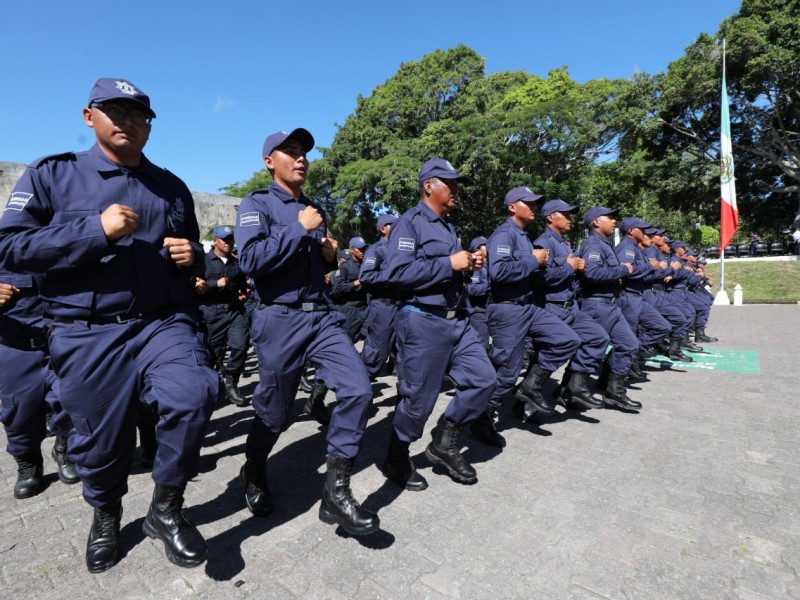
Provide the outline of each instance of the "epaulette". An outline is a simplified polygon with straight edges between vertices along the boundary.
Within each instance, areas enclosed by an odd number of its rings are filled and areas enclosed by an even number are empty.
[[[32,162],[29,167],[33,168],[37,168],[43,164],[50,161],[55,160],[75,160],[75,152],[69,151],[63,153],[48,155],[40,158]]]

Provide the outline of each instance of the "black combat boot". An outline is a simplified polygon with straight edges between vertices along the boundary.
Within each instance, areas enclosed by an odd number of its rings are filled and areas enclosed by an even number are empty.
[[[466,460],[461,453],[459,440],[463,425],[458,425],[443,417],[434,430],[432,436],[433,440],[426,449],[425,454],[430,461],[445,467],[453,479],[459,482],[470,484],[477,482],[477,475],[475,470]]]
[[[154,462],[158,447],[155,425],[149,421],[144,423],[138,423],[137,426],[139,437],[140,448],[139,461],[140,466],[148,470],[153,467]]]
[[[534,364],[520,385],[516,393],[516,397],[523,405],[523,416],[526,421],[533,413],[532,411],[538,412],[548,415],[552,414],[555,410],[555,403],[553,399],[545,397],[542,392],[542,388],[544,383],[552,372],[543,370],[538,364]]]
[[[641,370],[640,361],[642,353],[641,351],[634,355],[627,378],[632,382],[641,383],[649,381],[649,377]]]
[[[74,463],[67,457],[67,439],[57,435],[55,443],[51,452],[52,457],[58,465],[58,477],[64,483],[69,485],[78,483],[80,480],[76,472]]]
[[[588,387],[588,383],[589,373],[574,372],[567,370],[562,381],[561,387],[566,386],[567,397],[564,400],[572,401],[586,408],[602,408],[604,405],[603,401],[594,397],[591,393]]]
[[[361,507],[359,503],[353,497],[350,487],[350,479],[354,460],[338,456],[328,455],[326,481],[319,511],[320,520],[329,524],[338,524],[346,531],[353,535],[365,535],[373,533],[379,529],[380,521],[377,515]]]
[[[689,332],[688,329],[684,337],[681,341],[681,346],[686,349],[692,352],[703,352],[704,350],[703,348],[690,341],[689,336]]]
[[[248,458],[240,471],[240,478],[245,490],[245,498],[247,506],[251,513],[257,517],[265,517],[270,515],[273,511],[273,504],[267,481],[266,472],[266,460],[260,461]]]
[[[239,377],[238,375],[225,374],[224,378],[224,382],[228,401],[233,404],[240,407],[247,406],[249,403],[247,399],[242,395],[238,387]]]
[[[681,348],[681,338],[676,337],[671,339],[669,351],[667,355],[669,359],[678,361],[689,362],[693,362],[693,358],[684,354]]]
[[[480,441],[490,446],[501,448],[506,447],[506,441],[504,437],[497,432],[495,423],[497,416],[497,410],[489,406],[477,419],[470,424],[471,431],[474,437]]]
[[[44,484],[43,471],[43,461],[40,451],[19,457],[14,457],[18,467],[17,480],[14,487],[14,497],[18,499],[24,499],[32,497],[40,493],[43,489]]]
[[[620,375],[611,373],[609,376],[607,389],[604,394],[604,401],[606,405],[624,410],[638,410],[642,408],[641,403],[631,400],[628,396],[624,384],[625,374]]]
[[[86,555],[86,563],[88,570],[92,573],[99,573],[107,570],[114,566],[119,560],[120,527],[122,512],[122,504],[107,508],[95,508],[93,522],[87,542]]]
[[[705,333],[705,328],[698,326],[694,326],[694,339],[695,343],[711,343],[718,342],[718,338],[709,336]]]
[[[313,384],[307,376],[303,375],[300,379],[298,387],[300,391],[307,393],[311,393],[313,388]]]
[[[330,422],[330,417],[326,408],[324,402],[328,389],[322,380],[316,379],[314,382],[311,393],[303,408],[300,413],[300,416],[309,416],[322,425],[327,426]]]
[[[384,476],[400,485],[410,491],[421,491],[427,488],[428,484],[424,477],[418,473],[410,459],[409,447],[410,443],[401,441],[392,427],[389,446],[386,460],[381,469]]]
[[[159,539],[164,542],[166,554],[169,560],[176,565],[184,567],[192,567],[200,565],[207,559],[207,546],[205,540],[197,529],[185,516],[183,510],[183,488],[172,488],[156,485],[149,511],[143,524],[143,530],[145,534],[154,539]]]

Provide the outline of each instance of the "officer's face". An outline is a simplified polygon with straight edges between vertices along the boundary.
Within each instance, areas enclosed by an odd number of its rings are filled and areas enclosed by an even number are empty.
[[[603,215],[595,219],[595,223],[597,227],[597,231],[603,235],[608,236],[612,234],[616,226],[616,220],[612,217],[607,215]]]
[[[120,107],[126,114],[114,122],[102,109],[96,107],[83,109],[83,114],[86,125],[94,129],[98,144],[107,156],[114,161],[123,164],[138,164],[143,149],[148,140],[152,125],[131,118],[134,112],[141,112],[141,104],[124,100],[117,100],[103,103],[107,106]]]
[[[532,202],[517,201],[509,206],[510,213],[515,216],[518,221],[525,225],[529,224],[535,219],[536,215],[537,207],[536,203]]]
[[[350,253],[351,255],[356,261],[361,262],[363,258],[363,251],[357,248],[354,247],[350,249]]]
[[[571,230],[572,222],[571,213],[566,213],[556,212],[549,215],[550,220],[550,224],[558,233],[563,234]]]
[[[233,235],[225,238],[214,238],[214,244],[218,254],[222,254],[226,256],[230,255],[231,253],[234,242]]]
[[[273,151],[271,155],[264,159],[268,169],[273,172],[275,181],[296,192],[303,184],[307,176],[308,162],[305,149],[297,140],[289,139]]]
[[[434,208],[439,208],[445,215],[454,209],[458,201],[459,187],[458,181],[453,179],[441,179],[435,178],[423,182],[427,196]]]
[[[650,237],[646,234],[643,234],[643,237],[640,243],[640,245],[644,248],[648,248],[652,245],[652,241]]]
[[[642,242],[644,235],[643,231],[639,228],[634,228],[630,230],[629,229],[628,234],[637,244]]]

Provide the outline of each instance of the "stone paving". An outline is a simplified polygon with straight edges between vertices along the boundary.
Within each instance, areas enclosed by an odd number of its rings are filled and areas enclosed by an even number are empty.
[[[478,467],[478,484],[461,486],[430,466],[423,455],[429,434],[411,447],[415,462],[431,485],[422,493],[403,492],[385,480],[375,465],[384,456],[395,392],[394,379],[384,378],[374,385],[377,413],[370,421],[353,479],[354,495],[381,517],[382,531],[363,538],[351,537],[317,520],[324,468],[324,434],[314,422],[298,421],[284,434],[268,464],[277,511],[268,519],[256,519],[245,509],[238,477],[251,410],[225,406],[214,414],[202,454],[201,473],[186,491],[188,514],[209,542],[209,562],[187,570],[168,563],[161,544],[143,536],[141,527],[153,489],[149,474],[135,468],[124,504],[121,563],[103,574],[89,575],[84,566],[84,550],[92,515],[77,487],[60,484],[49,456],[52,438],[43,442],[49,487],[39,496],[18,502],[12,494],[16,466],[6,453],[0,458],[0,598],[476,598],[800,598],[800,407],[797,400],[797,332],[800,308],[796,306],[713,307],[709,331],[722,341],[708,347],[756,351],[761,374],[673,369],[650,371],[652,381],[629,393],[646,404],[638,415],[609,410],[565,411],[534,425],[518,426],[506,405],[499,425],[509,442],[503,452],[480,445],[467,433],[462,437],[467,456]],[[449,398],[445,391],[427,428],[431,429]],[[254,387],[252,374],[243,380],[246,393]]]

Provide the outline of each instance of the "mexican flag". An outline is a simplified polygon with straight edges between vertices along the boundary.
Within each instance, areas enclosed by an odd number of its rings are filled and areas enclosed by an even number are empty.
[[[721,200],[720,247],[720,254],[724,253],[724,248],[729,245],[738,227],[738,210],[736,200],[734,168],[730,130],[729,104],[726,86],[725,65],[723,58],[721,109],[721,139],[720,162]]]

